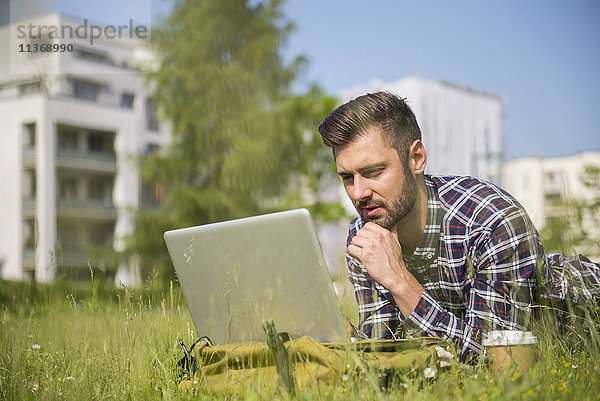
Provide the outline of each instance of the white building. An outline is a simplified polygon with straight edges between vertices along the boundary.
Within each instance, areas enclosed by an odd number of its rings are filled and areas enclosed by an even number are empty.
[[[502,163],[504,155],[504,142],[503,111],[501,99],[497,96],[442,81],[428,80],[412,77],[408,77],[396,81],[387,83],[377,80],[342,92],[341,96],[344,102],[366,93],[384,90],[389,91],[407,99],[407,102],[414,112],[422,132],[423,141],[428,154],[427,173],[443,175],[469,175],[500,184]]]
[[[50,29],[40,30],[35,27],[68,27],[81,27],[83,22],[56,13],[0,27],[0,54],[11,56],[0,59],[0,131],[2,135],[0,156],[0,277],[6,279],[34,279],[40,281],[51,281],[58,275],[73,277],[89,273],[88,263],[95,269],[104,262],[93,256],[92,248],[112,246],[119,250],[123,236],[132,231],[130,208],[137,208],[143,200],[134,157],[167,142],[169,138],[167,128],[158,126],[152,100],[138,69],[146,54],[136,38],[98,38],[91,44],[90,38],[70,37],[61,41],[53,38]],[[27,32],[25,42],[34,45],[71,44],[68,51],[17,51],[17,34]]]
[[[504,188],[520,201],[527,211],[536,227],[541,230],[551,219],[563,217],[566,212],[564,205],[571,200],[582,201],[589,201],[599,194],[600,188],[590,188],[583,184],[582,177],[586,166],[594,166],[600,168],[600,151],[588,151],[569,156],[545,158],[539,157],[523,157],[506,162],[504,168]],[[595,217],[591,216],[584,220],[585,228],[595,242],[600,244],[600,227],[593,223],[600,221],[600,209]],[[600,250],[597,246],[596,249],[575,249],[575,251],[594,257],[599,256]]]

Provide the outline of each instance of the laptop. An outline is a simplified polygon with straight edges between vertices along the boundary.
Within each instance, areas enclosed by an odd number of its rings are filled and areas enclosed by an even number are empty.
[[[293,339],[307,334],[321,342],[344,342],[348,340],[346,325],[338,308],[337,298],[322,253],[311,217],[307,209],[297,209],[287,211],[174,230],[165,232],[164,237],[198,335],[209,337],[214,344],[222,344],[246,341],[264,341],[263,321],[272,320],[278,332],[288,332]]]

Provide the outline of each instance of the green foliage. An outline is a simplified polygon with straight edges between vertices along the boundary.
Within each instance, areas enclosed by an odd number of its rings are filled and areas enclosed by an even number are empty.
[[[302,146],[298,148],[300,161],[293,178],[293,183],[281,206],[286,209],[301,207],[306,207],[317,222],[328,222],[351,218],[335,196],[329,195],[329,200],[324,194],[335,192],[339,186],[339,178],[337,174],[336,166],[330,149],[324,146],[321,137],[316,128],[320,123],[324,116],[328,115],[338,104],[338,99],[325,95],[320,88],[314,86],[307,95],[292,97],[286,106],[290,115],[303,116],[302,120],[293,121],[293,125],[302,131]]]
[[[287,66],[282,60],[280,50],[291,30],[291,25],[282,17],[280,1],[210,0],[200,1],[182,0],[176,2],[172,14],[153,35],[153,49],[159,54],[160,68],[149,75],[149,80],[156,84],[155,102],[165,121],[169,123],[173,133],[172,142],[164,149],[158,150],[141,161],[142,180],[146,188],[160,192],[160,200],[154,209],[138,211],[135,234],[130,238],[125,257],[132,253],[141,255],[144,275],[155,271],[168,282],[173,272],[161,234],[169,229],[208,223],[262,213],[287,206],[281,204],[291,189],[295,191],[298,177],[316,172],[308,164],[317,159],[313,134],[320,119],[333,108],[334,100],[315,87],[307,95],[291,95],[290,87],[305,62],[300,56]],[[306,142],[307,131],[312,137]],[[316,190],[313,184],[308,190]]]
[[[571,225],[571,221],[566,213],[556,217],[547,219],[547,221],[543,228],[540,230],[540,234],[544,247],[547,252],[558,252],[567,255],[572,253],[574,244],[570,237],[567,228]]]

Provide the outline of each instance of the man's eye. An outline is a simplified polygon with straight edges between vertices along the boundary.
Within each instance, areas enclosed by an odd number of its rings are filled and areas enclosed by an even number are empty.
[[[353,181],[353,177],[351,176],[341,176],[342,182],[345,184],[351,184]]]
[[[384,169],[377,169],[375,170],[371,170],[365,173],[364,176],[368,178],[375,177],[379,175],[383,170]]]

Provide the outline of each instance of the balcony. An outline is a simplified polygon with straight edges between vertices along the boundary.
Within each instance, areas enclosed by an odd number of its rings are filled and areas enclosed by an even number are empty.
[[[89,80],[85,80],[73,77],[69,77],[61,81],[60,88],[51,96],[57,99],[69,101],[76,101],[81,104],[91,104],[95,106],[99,106],[118,109],[124,112],[133,113],[133,98],[136,94],[131,92],[124,92],[131,96],[123,99],[123,93],[114,88],[107,82]],[[88,68],[99,64],[97,63],[84,63],[88,66],[79,64],[76,69],[79,77],[87,71],[87,76],[97,76],[103,73],[95,68]],[[71,68],[76,67],[73,64]]]
[[[102,152],[90,152],[74,151],[59,149],[57,152],[56,166],[60,168],[82,170],[94,172],[112,173],[116,174],[116,157],[114,153]]]

